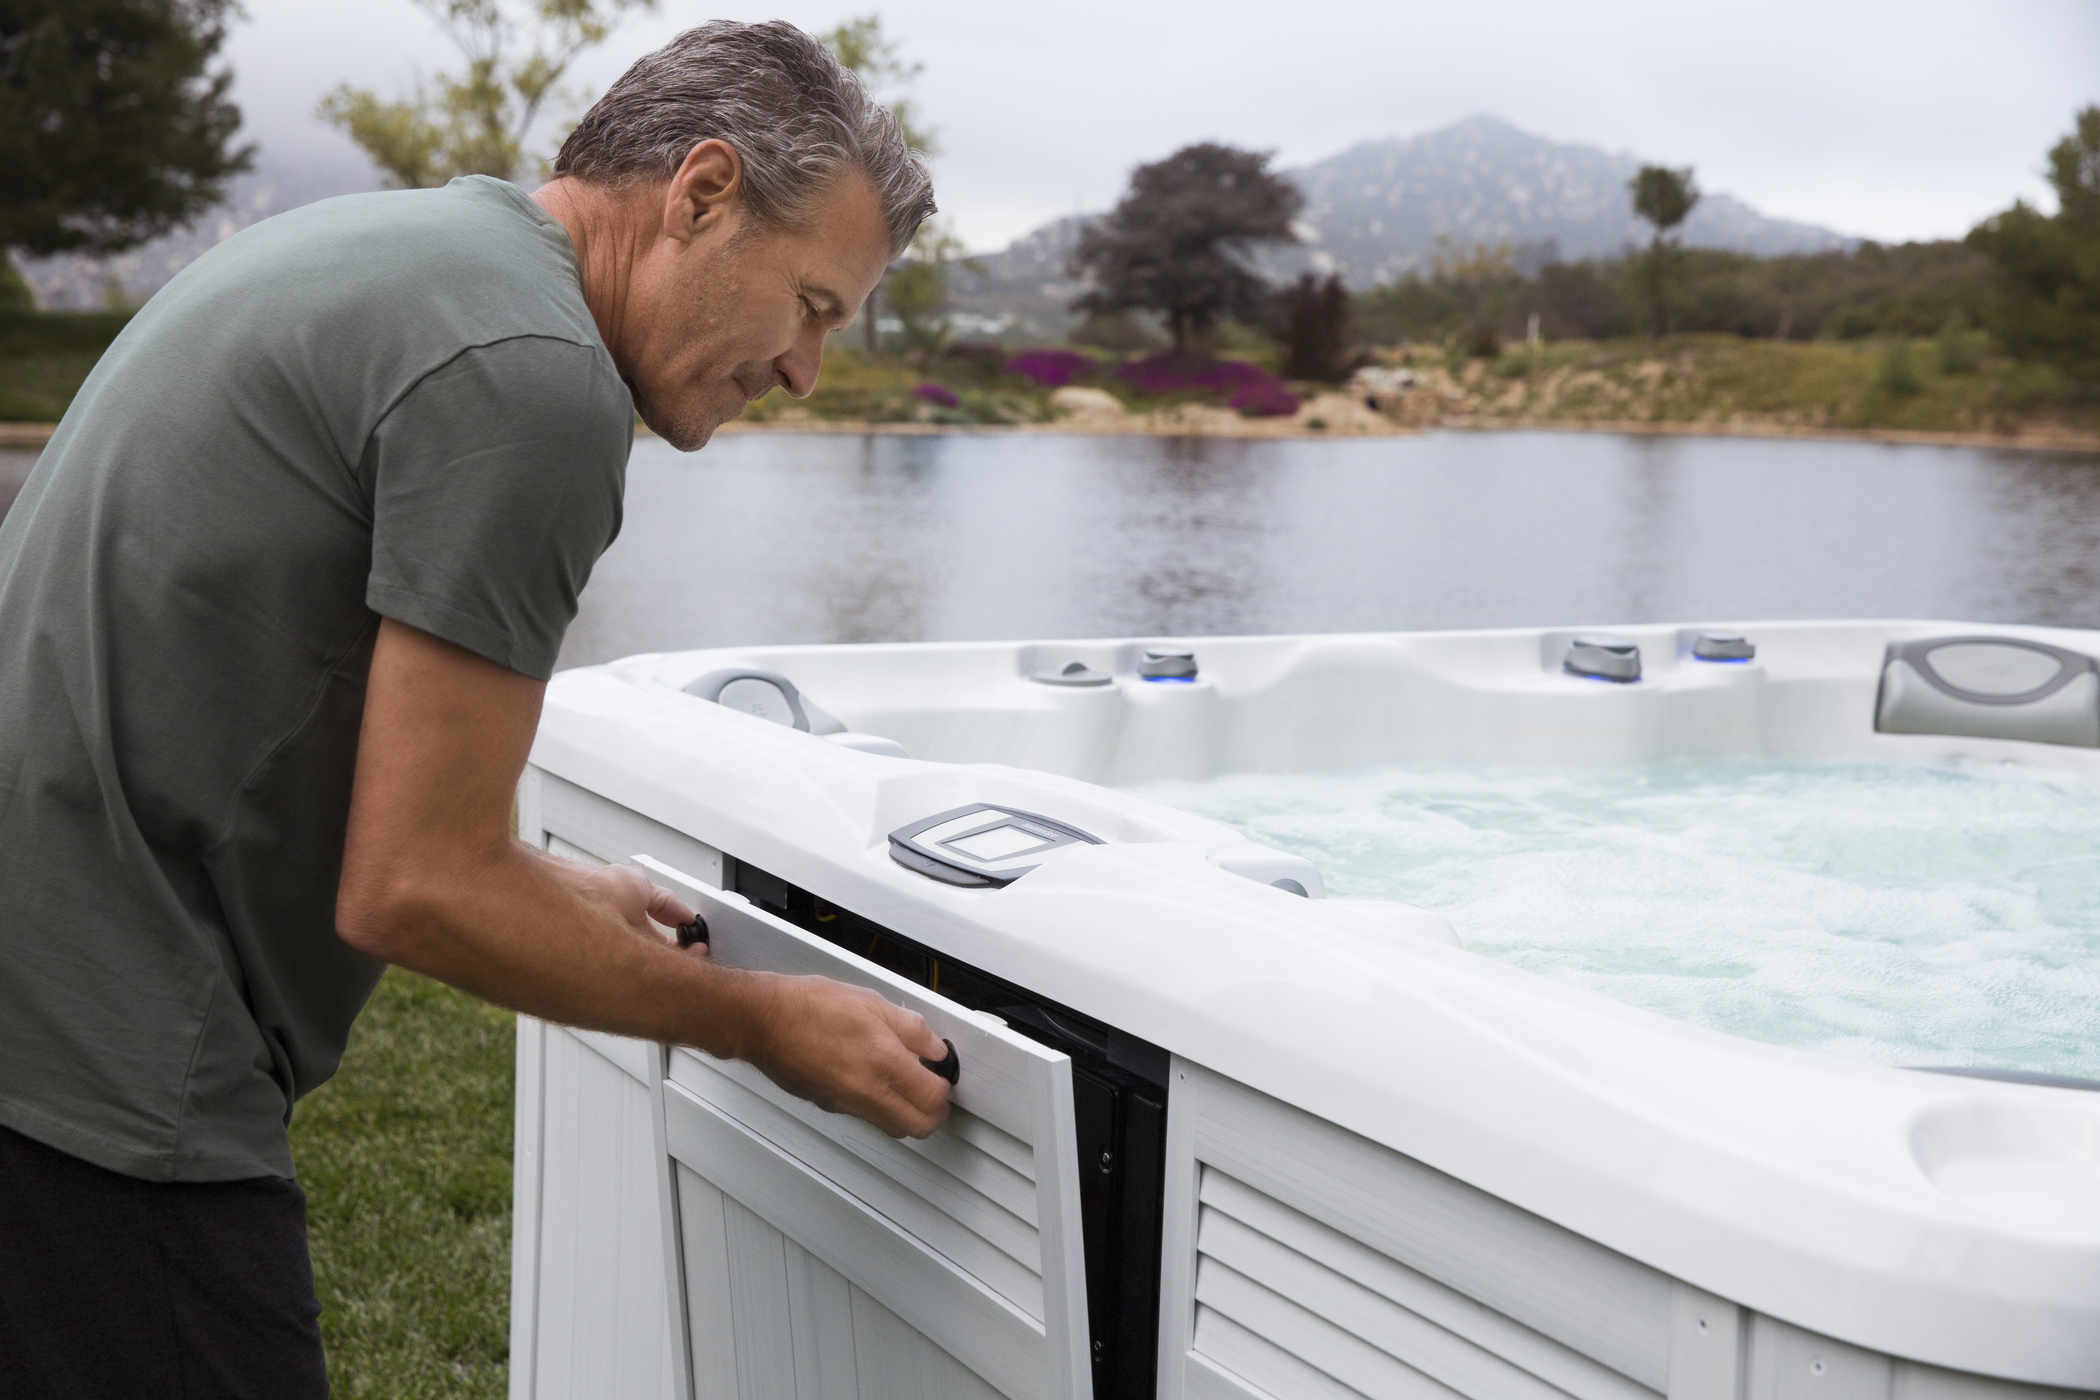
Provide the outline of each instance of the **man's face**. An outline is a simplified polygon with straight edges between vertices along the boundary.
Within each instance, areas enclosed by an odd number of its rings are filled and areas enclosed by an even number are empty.
[[[626,305],[619,310],[613,355],[649,428],[681,450],[702,448],[717,428],[776,385],[800,399],[815,388],[824,337],[850,321],[890,261],[888,234],[875,191],[863,175],[851,170],[840,177],[802,233],[758,226],[735,199],[709,206],[704,200],[684,205],[674,181],[663,228],[636,255]]]

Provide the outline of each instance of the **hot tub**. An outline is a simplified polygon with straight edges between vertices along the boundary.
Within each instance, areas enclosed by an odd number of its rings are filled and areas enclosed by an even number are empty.
[[[521,835],[577,859],[635,860],[705,913],[720,960],[854,979],[924,1012],[957,1048],[956,1117],[927,1143],[899,1143],[785,1096],[743,1065],[523,1020],[519,1029],[513,1395],[1176,1397],[1575,1397],[1579,1400],[1923,1400],[1925,1396],[2100,1391],[2100,1095],[2069,1064],[1907,1067],[1748,1039],[1482,955],[1444,913],[1330,883],[1318,850],[1197,815],[1187,794],[1231,775],[1312,775],[1402,765],[1635,772],[1670,763],[2043,771],[2077,803],[2100,768],[2100,634],[1934,622],[1819,622],[1584,630],[756,649],[646,656],[557,676],[519,799]],[[1667,948],[1674,905],[1655,903],[1649,942]]]

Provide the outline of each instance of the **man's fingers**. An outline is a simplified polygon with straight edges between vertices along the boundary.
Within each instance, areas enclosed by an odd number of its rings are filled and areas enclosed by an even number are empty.
[[[780,1019],[752,1061],[783,1087],[832,1111],[852,1114],[894,1136],[927,1137],[949,1117],[948,1083],[920,1062],[944,1058],[948,1049],[921,1016],[887,1001],[874,991],[812,977],[787,979],[789,1013]]]
[[[902,1136],[921,1138],[927,1137],[947,1120],[952,1110],[951,1089],[946,1080],[919,1066],[919,1073],[911,1076],[900,1088],[904,1097],[916,1114],[915,1120],[905,1124]]]
[[[674,929],[694,920],[695,914],[684,902],[667,890],[652,883],[646,912],[648,917],[658,923]]]
[[[915,1063],[906,1067],[896,1089],[911,1111],[896,1128],[892,1128],[893,1135],[925,1138],[945,1122],[951,1111],[951,1088],[947,1079],[926,1066],[946,1059],[950,1049],[919,1014],[893,1006],[891,1020],[905,1049],[912,1054]]]
[[[887,1016],[900,1041],[917,1056],[937,1063],[949,1053],[945,1044],[921,1014],[885,1001]]]

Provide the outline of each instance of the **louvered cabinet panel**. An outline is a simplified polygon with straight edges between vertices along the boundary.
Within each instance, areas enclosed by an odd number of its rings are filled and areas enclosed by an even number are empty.
[[[785,922],[651,858],[644,867],[707,918],[712,956],[725,965],[828,977],[861,985],[921,1013],[957,1050],[961,1070],[950,1121],[926,1141],[898,1141],[851,1117],[828,1113],[781,1090],[749,1066],[682,1049],[669,1053],[661,1093],[664,1149],[673,1168],[680,1273],[694,1394],[757,1400],[843,1396],[872,1400],[1005,1396],[1013,1400],[1091,1400],[1070,1060]]]
[[[1408,1158],[1256,1091],[1176,1059],[1169,1131],[1166,1253],[1163,1261],[1162,1400],[1259,1397],[1283,1400],[1360,1396],[1370,1400],[1662,1400],[1670,1378],[1673,1284],[1667,1277]]]
[[[1264,1335],[1306,1328],[1293,1311],[1308,1311],[1341,1334],[1318,1348],[1318,1355],[1349,1353],[1339,1337],[1352,1338],[1459,1394],[1529,1400],[1657,1400],[1657,1393],[1211,1167],[1205,1166],[1199,1188],[1197,1301]]]

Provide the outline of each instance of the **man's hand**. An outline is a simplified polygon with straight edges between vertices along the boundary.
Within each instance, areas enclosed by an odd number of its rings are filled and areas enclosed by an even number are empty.
[[[919,1061],[941,1061],[948,1049],[920,1015],[891,1003],[873,991],[819,978],[760,974],[771,982],[777,1010],[761,1023],[756,1041],[743,1056],[781,1087],[829,1111],[853,1114],[895,1136],[925,1138],[945,1121],[950,1111],[947,1082]]]
[[[652,883],[638,866],[623,865],[581,866],[574,880],[586,898],[601,904],[635,932],[675,943],[674,929],[693,920],[695,913],[673,894]],[[704,944],[692,951],[704,957],[707,950]]]
[[[753,1018],[748,1040],[734,1051],[786,1090],[828,1111],[855,1115],[895,1137],[926,1138],[946,1120],[950,1111],[947,1081],[927,1070],[920,1060],[940,1061],[948,1049],[920,1014],[891,1003],[873,991],[818,977],[722,971],[717,976],[750,980],[750,991],[769,1011]],[[581,879],[587,890],[637,932],[670,940],[671,930],[695,916],[680,900],[653,884],[637,866],[583,867]],[[707,944],[687,949],[687,956],[707,957]]]
[[[438,978],[505,1007],[561,1023],[661,1042],[693,1045],[721,1058],[747,1058],[792,1092],[864,1118],[891,1133],[928,1134],[946,1118],[948,1085],[917,1062],[945,1053],[922,1019],[867,992],[817,978],[790,978],[716,967],[702,945],[680,950],[666,932],[693,914],[634,867],[590,867],[552,857],[517,841],[510,833],[511,802],[535,732],[545,685],[388,618],[381,625],[371,667],[337,905],[337,929],[347,943],[373,956]]]

